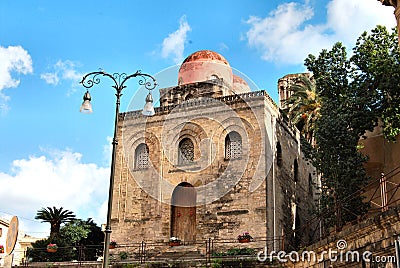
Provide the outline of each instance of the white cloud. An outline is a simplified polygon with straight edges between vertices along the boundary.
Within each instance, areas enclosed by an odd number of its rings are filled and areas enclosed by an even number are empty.
[[[67,94],[69,95],[70,94],[76,90],[75,88],[79,83],[81,81],[82,75],[76,71],[77,64],[74,62],[69,60],[61,61],[63,60],[58,60],[56,64],[55,64],[51,67],[52,71],[53,72],[42,73],[40,77],[48,84],[54,85],[58,85],[62,80],[69,81],[71,82],[71,88]]]
[[[33,219],[39,209],[43,207],[54,206],[70,210],[76,213],[77,217],[85,219],[91,217],[99,225],[105,221],[105,217],[104,204],[107,198],[109,175],[110,171],[108,167],[100,167],[92,163],[81,163],[82,154],[68,150],[59,151],[55,150],[48,153],[48,156],[32,156],[27,159],[21,159],[13,161],[11,172],[8,173],[0,172],[0,179],[1,183],[0,192],[1,199],[7,201],[7,206],[3,208],[20,216],[24,219]],[[40,224],[36,222],[23,220],[27,229],[26,233],[41,231],[49,231],[49,226],[44,223]]]
[[[383,25],[390,29],[396,26],[396,20],[394,14],[394,7],[383,6],[379,1],[364,1],[332,0],[328,3],[327,10],[327,27],[333,30],[336,36],[347,43],[355,43],[355,39],[360,36],[362,32],[367,31],[373,28],[377,25]]]
[[[162,44],[161,55],[163,58],[167,58],[172,57],[174,63],[181,63],[183,60],[183,55],[187,34],[192,29],[188,23],[185,15],[180,18],[179,24],[179,29],[174,32],[170,34],[164,39]]]
[[[105,162],[107,166],[108,165],[111,163],[112,155],[112,149],[113,145],[112,144],[113,138],[111,136],[107,136],[107,138],[106,138],[108,143],[105,145],[103,145],[103,154],[104,164]]]
[[[224,51],[229,50],[229,46],[222,42],[219,44],[219,49],[220,51]]]
[[[0,113],[5,113],[9,108],[7,104],[9,97],[5,95],[1,91],[6,88],[14,88],[18,86],[20,82],[20,80],[12,77],[12,73],[23,74],[33,73],[32,61],[31,57],[26,50],[19,46],[14,46],[4,47],[0,46]]]
[[[59,78],[57,73],[44,73],[42,74],[41,75],[41,79],[45,80],[47,84],[57,85],[59,82]]]
[[[7,96],[0,91],[0,113],[1,115],[5,115],[9,110],[10,109],[8,105],[7,104],[8,100],[9,102],[10,97]]]
[[[32,65],[32,61],[31,57],[26,50],[25,50],[20,46],[10,46],[6,48],[0,46],[0,90],[7,88],[17,87],[21,81],[11,77],[11,73],[13,72],[25,74],[32,73],[33,71]]]
[[[365,30],[369,30],[373,28],[378,24],[384,25],[390,28],[395,27],[395,21],[392,7],[383,7],[379,1],[331,0],[327,6],[327,17],[326,22],[318,24],[313,24],[309,22],[314,16],[314,11],[308,0],[304,5],[292,2],[281,4],[265,18],[252,16],[245,22],[251,26],[245,36],[250,47],[253,47],[260,51],[262,59],[278,63],[293,64],[302,64],[308,54],[317,54],[324,48],[331,48],[334,43],[338,41],[342,42],[349,48],[353,47],[358,36]]]

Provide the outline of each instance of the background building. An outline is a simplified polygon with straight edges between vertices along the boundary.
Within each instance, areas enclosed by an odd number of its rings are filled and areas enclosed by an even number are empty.
[[[14,250],[12,254],[13,256],[13,265],[18,266],[23,262],[26,254],[27,248],[31,246],[32,243],[38,240],[38,238],[35,238],[25,234],[20,228],[18,231],[17,242],[16,242]],[[6,247],[6,242],[9,224],[9,221],[5,219],[0,219],[0,245],[3,245],[4,249],[4,253],[0,253],[0,267],[3,267],[4,263],[4,259],[6,255],[5,251]]]

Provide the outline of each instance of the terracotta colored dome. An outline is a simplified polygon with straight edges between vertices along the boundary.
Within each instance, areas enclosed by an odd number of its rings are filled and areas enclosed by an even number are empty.
[[[251,91],[249,86],[247,82],[242,78],[240,76],[234,75],[233,76],[233,89],[234,93],[238,94],[241,93],[249,92]]]
[[[221,62],[229,66],[229,64],[227,60],[221,55],[213,51],[209,50],[202,50],[195,52],[187,57],[183,62],[182,65],[188,62],[201,61],[206,61],[211,62],[209,61],[216,62]]]
[[[215,52],[208,50],[202,50],[193,53],[186,58],[183,62],[179,70],[178,77],[178,85],[182,85],[216,79],[221,79],[231,87],[233,83],[233,75],[232,70],[227,60],[221,55]]]
[[[241,77],[237,75],[233,75],[233,83],[236,83],[241,84],[247,86],[248,86],[247,82],[242,78]]]

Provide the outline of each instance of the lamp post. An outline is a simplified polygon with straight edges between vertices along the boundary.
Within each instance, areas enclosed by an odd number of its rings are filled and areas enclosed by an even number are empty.
[[[117,129],[119,116],[120,98],[121,98],[123,89],[126,88],[125,82],[131,78],[138,77],[139,79],[138,83],[146,88],[149,92],[146,98],[146,102],[142,114],[146,116],[151,116],[155,114],[151,92],[157,85],[155,78],[150,75],[142,73],[138,71],[130,75],[123,73],[116,73],[110,74],[100,70],[101,71],[92,72],[83,76],[81,83],[87,90],[83,98],[83,102],[81,106],[80,111],[84,113],[92,113],[91,98],[88,89],[100,83],[100,77],[109,77],[115,84],[111,86],[116,90],[116,108],[115,113],[114,134],[112,144],[112,150],[111,169],[109,187],[107,218],[105,230],[105,235],[102,267],[104,268],[108,267],[109,255],[109,248],[111,229],[111,218],[113,198],[114,177],[115,171],[116,148],[118,144],[117,133]]]

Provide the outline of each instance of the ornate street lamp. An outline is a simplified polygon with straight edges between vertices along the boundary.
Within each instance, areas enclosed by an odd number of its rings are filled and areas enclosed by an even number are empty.
[[[131,78],[138,77],[139,79],[138,83],[146,88],[149,92],[146,98],[146,102],[142,114],[146,116],[151,116],[155,114],[151,92],[157,85],[155,78],[150,75],[142,73],[138,71],[130,75],[124,73],[118,74],[120,73],[109,74],[101,70],[100,71],[92,72],[83,76],[81,83],[84,87],[88,89],[100,83],[100,77],[109,77],[115,84],[111,86],[116,90],[116,109],[115,113],[114,134],[112,144],[112,150],[111,169],[109,189],[108,203],[107,220],[105,230],[105,235],[103,257],[103,263],[102,267],[104,268],[108,267],[109,257],[109,248],[111,229],[111,217],[113,198],[114,176],[115,170],[116,148],[118,144],[117,133],[118,120],[119,116],[120,99],[122,95],[122,92],[125,87],[125,82]],[[87,90],[83,98],[83,102],[81,106],[80,111],[84,113],[92,113],[91,98],[89,91]]]

